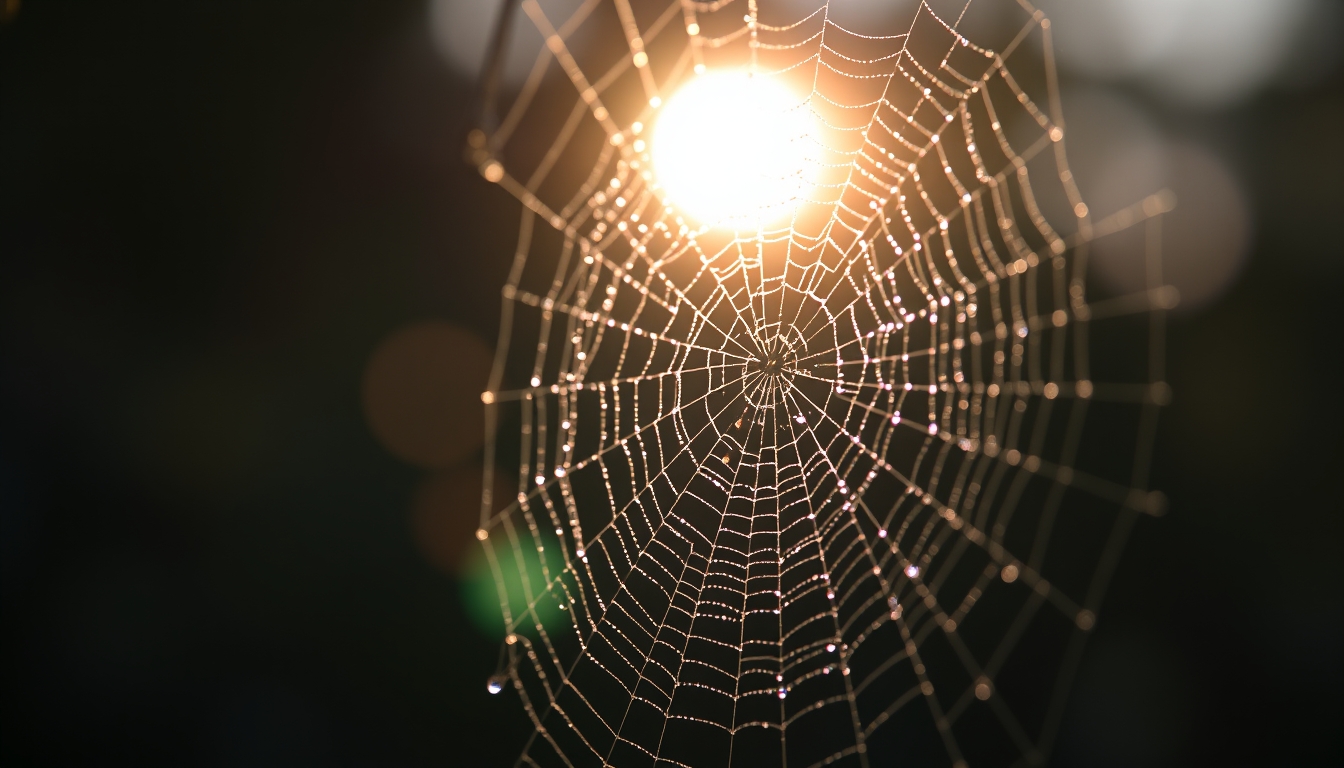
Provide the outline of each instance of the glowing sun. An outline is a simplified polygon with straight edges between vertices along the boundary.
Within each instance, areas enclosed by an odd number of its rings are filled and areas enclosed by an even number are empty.
[[[652,139],[652,159],[657,177],[669,202],[703,224],[739,227],[757,226],[783,219],[806,194],[811,113],[799,98],[779,83],[742,72],[726,71],[700,74],[669,98],[655,124]]]

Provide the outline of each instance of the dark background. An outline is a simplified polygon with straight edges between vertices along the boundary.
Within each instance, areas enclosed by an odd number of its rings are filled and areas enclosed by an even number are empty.
[[[200,764],[506,765],[528,730],[515,697],[484,692],[499,647],[465,620],[456,582],[417,550],[408,514],[425,472],[396,459],[374,439],[361,413],[360,378],[377,343],[409,322],[445,319],[491,340],[517,225],[516,205],[460,161],[472,88],[445,67],[428,42],[423,1],[257,3],[8,2],[0,35],[0,522],[3,664],[0,758],[7,765]],[[1118,570],[1076,685],[1054,760],[1061,765],[1344,765],[1344,527],[1339,306],[1344,280],[1341,74],[1338,70],[1306,90],[1270,90],[1237,108],[1201,116],[1155,107],[1170,132],[1213,139],[1235,159],[1259,220],[1251,261],[1229,293],[1201,312],[1173,317],[1168,358],[1175,401],[1164,417],[1153,476],[1172,501],[1167,517],[1142,520]]]

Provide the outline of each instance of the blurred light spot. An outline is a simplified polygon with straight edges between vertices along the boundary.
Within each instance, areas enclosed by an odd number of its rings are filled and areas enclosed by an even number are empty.
[[[1061,96],[1067,130],[1067,150],[1070,168],[1094,220],[1100,220],[1143,199],[1161,189],[1166,179],[1166,159],[1162,133],[1141,107],[1122,95],[1104,88],[1067,88]],[[1054,217],[1061,220],[1060,211]]]
[[[454,70],[465,77],[474,80],[480,75],[490,43],[494,25],[503,6],[503,0],[429,0],[428,7],[429,30],[435,47]]]
[[[416,491],[412,508],[411,523],[416,545],[428,562],[447,573],[455,574],[459,572],[477,538],[476,534],[480,523],[481,495],[483,467],[473,462],[427,477]],[[498,471],[495,476],[492,509],[499,511],[514,498],[511,489]]]
[[[1168,47],[1162,60],[1149,79],[1157,89],[1179,99],[1214,105],[1238,101],[1255,91],[1273,77],[1301,30],[1310,4],[1309,0],[1185,0],[1181,15],[1178,40]]]
[[[1173,145],[1164,135],[1140,104],[1114,91],[1098,87],[1064,89],[1061,97],[1067,131],[1069,165],[1094,222],[1102,221],[1167,189],[1175,193],[1175,209],[1162,218],[1163,239],[1162,252],[1163,282],[1176,286],[1180,296],[1178,311],[1194,310],[1217,297],[1238,274],[1248,255],[1254,214],[1242,185],[1219,158],[1197,145]],[[1089,272],[1106,295],[1125,295],[1146,289],[1144,224],[1096,240],[1091,251]],[[1050,221],[1066,221],[1069,214],[1067,200],[1053,185],[1041,185],[1039,203]]]
[[[392,453],[411,463],[432,468],[447,467],[473,454],[483,443],[484,423],[480,392],[485,389],[493,357],[488,347],[474,334],[447,323],[431,322],[405,327],[384,340],[371,357],[363,378],[363,401],[366,420],[379,441]]]
[[[1241,100],[1272,79],[1287,61],[1297,38],[1307,30],[1321,0],[1045,0],[1040,4],[1053,21],[1055,44],[1064,67],[1096,78],[1140,78],[1159,91],[1185,103],[1216,106]]]
[[[470,621],[486,636],[496,639],[504,639],[508,633],[505,628],[500,595],[501,588],[514,619],[527,614],[517,631],[528,632],[538,622],[548,628],[556,626],[567,606],[565,591],[558,585],[538,594],[535,589],[548,584],[564,569],[559,543],[552,537],[533,536],[524,531],[519,534],[515,545],[508,536],[501,536],[497,545],[493,540],[481,546],[471,546],[461,572],[461,587],[464,605]],[[482,547],[492,547],[499,576],[497,580]],[[543,574],[543,560],[546,570]]]
[[[1333,74],[1344,57],[1344,46],[1340,42],[1344,37],[1344,4],[1334,0],[1312,0],[1309,5],[1305,20],[1301,25],[1302,29],[1281,64],[1275,82],[1289,88],[1304,89],[1311,88],[1319,85]]]
[[[1177,208],[1164,219],[1164,281],[1175,286],[1181,293],[1181,309],[1192,309],[1210,302],[1222,293],[1239,274],[1248,257],[1253,235],[1253,212],[1242,184],[1229,167],[1211,151],[1195,144],[1179,144],[1168,147],[1168,185],[1176,194]]]
[[[1109,78],[1135,75],[1156,64],[1180,33],[1178,23],[1182,7],[1192,0],[1043,0],[1039,5],[1051,19],[1054,45],[1064,67],[1089,76]]]
[[[436,50],[458,74],[473,81],[480,77],[484,68],[497,21],[504,4],[503,0],[428,0],[429,31]],[[515,10],[506,44],[501,81],[505,87],[516,87],[524,81],[535,64],[544,44],[540,34],[525,13]],[[543,0],[540,4],[548,19],[558,29],[580,6],[580,0]]]
[[[1230,169],[1212,152],[1196,144],[1169,144],[1165,152],[1165,186],[1175,192],[1176,208],[1162,219],[1162,282],[1176,287],[1180,295],[1179,311],[1186,312],[1204,306],[1221,295],[1241,271],[1249,254],[1253,228],[1252,211],[1242,185]],[[1097,242],[1092,263],[1093,274],[1111,293],[1124,294],[1143,290],[1146,285],[1144,253],[1137,239],[1107,239]]]

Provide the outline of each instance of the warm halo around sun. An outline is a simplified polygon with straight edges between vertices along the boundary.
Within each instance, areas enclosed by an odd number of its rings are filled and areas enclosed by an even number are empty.
[[[703,73],[690,80],[667,101],[655,123],[652,141],[652,160],[667,201],[703,225],[753,228],[784,220],[811,189],[808,177],[812,116],[804,101],[780,83],[736,70]]]

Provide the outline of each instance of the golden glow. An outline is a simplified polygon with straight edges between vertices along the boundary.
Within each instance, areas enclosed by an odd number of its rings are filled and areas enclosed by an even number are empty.
[[[803,101],[777,82],[735,71],[721,71],[698,75],[670,98],[657,120],[652,139],[652,158],[658,180],[669,202],[702,224],[747,227],[778,221],[788,215],[809,189],[807,174],[811,115]]]

